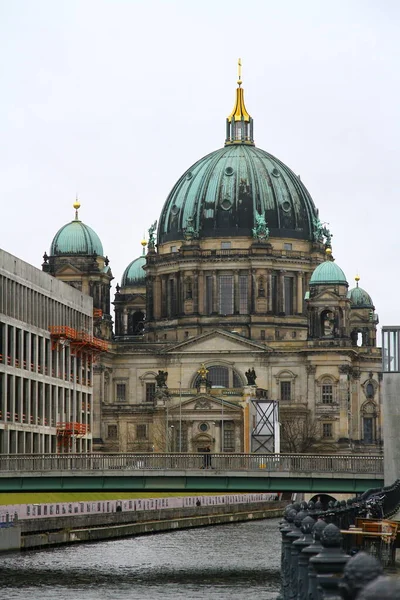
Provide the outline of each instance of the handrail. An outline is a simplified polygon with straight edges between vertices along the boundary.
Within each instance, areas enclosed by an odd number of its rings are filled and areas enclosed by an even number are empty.
[[[275,472],[283,472],[295,474],[303,473],[339,473],[372,474],[379,475],[383,474],[383,455],[328,455],[264,454],[222,453],[218,454],[188,453],[127,453],[109,454],[99,453],[77,454],[67,454],[0,455],[0,472],[22,471],[37,472],[71,469],[79,471],[95,470],[158,469],[177,471],[210,468],[222,471]]]

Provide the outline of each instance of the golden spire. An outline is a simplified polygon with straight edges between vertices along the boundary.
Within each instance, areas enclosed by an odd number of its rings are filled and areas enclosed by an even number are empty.
[[[147,242],[145,238],[145,234],[144,233],[143,238],[140,243],[141,243],[143,249],[142,253],[144,257],[145,254],[145,249],[147,245]]]
[[[240,57],[238,60],[238,82],[237,80],[238,87],[236,90],[236,99],[234,107],[231,113],[228,117],[228,122],[235,121],[241,121],[250,122],[251,118],[249,114],[246,109],[244,101],[244,91],[241,87],[242,83],[241,75],[242,65]]]
[[[75,210],[75,220],[79,220],[78,213],[78,211],[81,205],[78,199],[78,197],[76,194],[76,199],[74,203],[73,202],[73,207]]]
[[[244,96],[244,91],[242,87],[242,63],[240,57],[238,60],[238,77],[235,102],[233,110],[227,118],[227,126],[226,145],[235,144],[239,143],[244,144],[254,145],[253,136],[253,120],[245,107]]]

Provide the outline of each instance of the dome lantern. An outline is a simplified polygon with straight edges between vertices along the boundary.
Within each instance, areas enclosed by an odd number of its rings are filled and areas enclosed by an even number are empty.
[[[253,132],[253,120],[245,107],[244,96],[244,91],[242,87],[241,70],[241,60],[239,57],[238,62],[238,77],[235,104],[231,114],[227,117],[226,124],[226,135],[225,146],[233,144],[241,144],[254,145]]]

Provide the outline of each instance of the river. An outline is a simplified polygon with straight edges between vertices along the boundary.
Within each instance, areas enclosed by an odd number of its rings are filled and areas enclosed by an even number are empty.
[[[271,600],[276,598],[279,588],[280,566],[280,535],[278,529],[278,519],[267,520],[179,531],[99,543],[64,546],[51,549],[3,555],[1,559],[0,598],[6,600],[145,600],[187,599],[218,600],[222,599]]]

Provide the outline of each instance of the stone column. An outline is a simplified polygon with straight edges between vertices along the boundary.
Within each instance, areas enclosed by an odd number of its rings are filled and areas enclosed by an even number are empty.
[[[268,312],[272,313],[273,308],[272,291],[272,272],[269,270],[267,273],[267,296],[268,300],[267,309]]]
[[[285,294],[284,277],[284,273],[286,273],[283,270],[279,271],[279,279],[278,306],[278,314],[280,313],[284,313],[285,311]]]
[[[303,295],[304,297],[303,288],[303,276],[302,272],[298,272],[300,273],[297,273],[297,313],[302,315],[303,311]]]
[[[212,292],[213,299],[212,297],[213,303],[213,307],[212,312],[215,314],[219,313],[218,312],[218,300],[217,293],[218,295],[217,282],[217,275],[215,269],[212,273],[212,288],[213,294]]]
[[[192,288],[193,308],[193,313],[197,314],[199,311],[199,273],[196,269],[196,271],[193,271],[192,284]]]
[[[239,271],[235,269],[234,274],[234,314],[239,314],[240,303],[239,292]]]
[[[205,288],[206,290],[205,282],[205,278],[204,271],[200,270],[198,273],[197,297],[197,309],[195,309],[195,312],[197,312],[201,315],[204,315],[205,311],[204,303],[205,297]]]
[[[161,279],[158,274],[154,279],[153,288],[153,315],[156,320],[160,318],[161,316]]]

